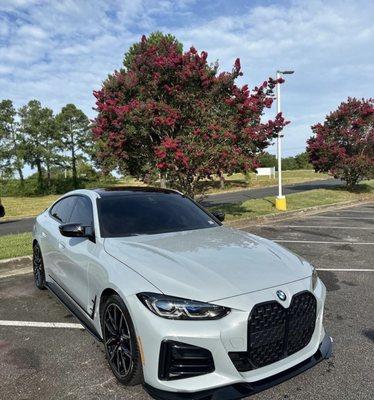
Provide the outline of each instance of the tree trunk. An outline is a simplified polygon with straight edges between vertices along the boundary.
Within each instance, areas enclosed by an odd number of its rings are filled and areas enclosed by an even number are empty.
[[[352,172],[348,172],[347,174],[346,172],[344,179],[346,182],[346,186],[349,191],[352,191],[357,184],[359,180],[359,176],[356,173]]]
[[[223,173],[220,171],[218,175],[219,175],[220,183],[220,189],[224,189],[225,187],[225,179]]]
[[[51,178],[50,165],[48,162],[46,166],[47,168],[47,186],[50,187],[51,185]]]
[[[41,162],[42,161],[38,160],[37,159],[36,164],[38,175],[38,185],[39,189],[42,189],[43,187],[43,173],[42,169]]]
[[[72,169],[73,185],[76,190],[78,186],[77,174],[76,161],[75,149],[74,144],[74,137],[72,132],[71,134],[71,149],[72,165]]]
[[[164,174],[160,174],[160,187],[165,189],[166,187],[166,178]]]
[[[24,184],[24,178],[22,168],[17,168],[17,170],[20,180],[22,187]]]

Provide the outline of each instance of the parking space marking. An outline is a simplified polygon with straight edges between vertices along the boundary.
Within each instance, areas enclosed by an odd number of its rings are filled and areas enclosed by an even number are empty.
[[[23,321],[1,320],[0,321],[0,326],[24,327],[50,328],[60,328],[75,329],[79,329],[83,330],[85,329],[81,324],[73,323],[69,323],[49,322],[45,322]]]
[[[332,268],[316,268],[318,272],[319,271],[329,271],[346,272],[374,272],[374,269],[358,269],[340,268],[336,269]]]
[[[352,213],[362,213],[373,214],[374,212],[374,211],[370,210],[353,210],[347,209],[347,210],[327,211],[326,210],[326,214],[328,212],[343,213],[345,212]]]
[[[342,226],[331,226],[311,225],[263,225],[263,227],[280,228],[311,228],[324,229],[328,228],[335,229],[347,229],[352,230],[350,229],[361,230],[374,230],[374,227],[352,227],[346,226],[348,227]]]
[[[358,245],[374,245],[374,242],[361,242],[341,241],[317,241],[301,240],[297,240],[277,239],[268,239],[275,242],[280,243],[304,243],[309,244],[307,243],[314,244],[339,244]]]
[[[361,220],[374,220],[374,217],[357,217],[339,216],[329,216],[317,215],[313,215],[309,217],[313,219],[317,218],[320,219],[344,219]]]

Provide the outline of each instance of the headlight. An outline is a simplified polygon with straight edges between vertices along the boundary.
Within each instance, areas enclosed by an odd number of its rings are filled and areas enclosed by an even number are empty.
[[[315,267],[313,267],[312,278],[312,290],[314,291],[317,285],[318,280],[318,276],[317,271]]]
[[[230,311],[230,309],[222,306],[185,299],[154,293],[139,293],[137,296],[146,307],[155,314],[161,317],[169,319],[186,320],[214,320],[219,319],[227,315]]]

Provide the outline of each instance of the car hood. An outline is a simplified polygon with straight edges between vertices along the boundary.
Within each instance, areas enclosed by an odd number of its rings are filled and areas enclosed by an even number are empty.
[[[151,235],[134,236],[125,238],[108,238],[104,240],[105,251],[140,274],[165,294],[202,301],[212,301],[260,290],[284,284],[308,277],[312,272],[309,264],[305,263],[297,256],[273,242],[253,235],[246,232],[220,226],[215,228]]]

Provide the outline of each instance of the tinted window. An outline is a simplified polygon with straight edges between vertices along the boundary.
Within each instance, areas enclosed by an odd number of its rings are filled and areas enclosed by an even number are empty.
[[[69,219],[71,214],[76,200],[76,196],[72,196],[65,198],[56,203],[52,208],[50,212],[53,217],[59,221],[63,223],[65,223],[69,222]]]
[[[79,223],[83,225],[90,226],[94,225],[93,224],[93,214],[91,200],[86,197],[78,196],[72,213],[69,221],[73,223]]]
[[[207,228],[218,226],[211,217],[190,200],[178,194],[152,193],[135,194],[104,197],[98,200],[99,214],[102,237],[116,237],[147,234],[153,234]]]

